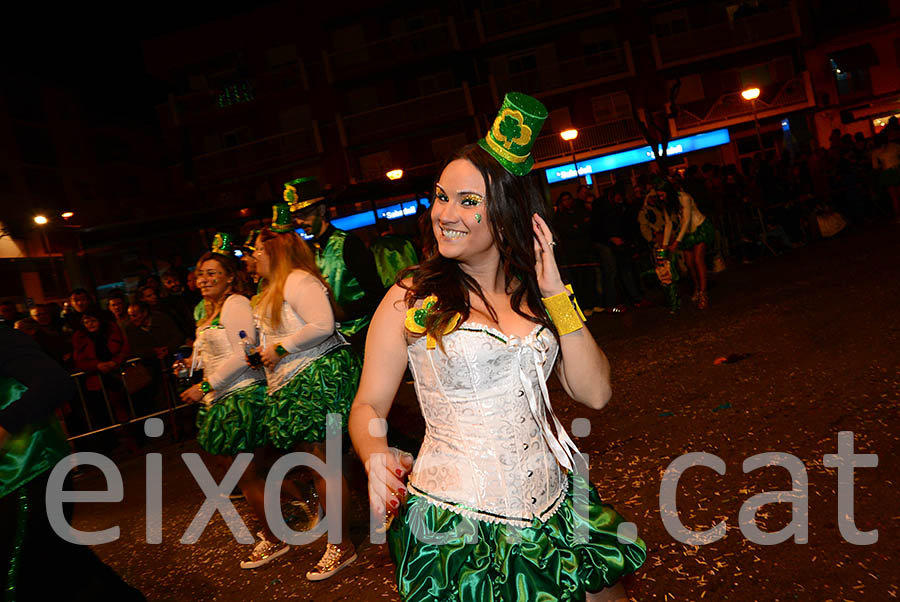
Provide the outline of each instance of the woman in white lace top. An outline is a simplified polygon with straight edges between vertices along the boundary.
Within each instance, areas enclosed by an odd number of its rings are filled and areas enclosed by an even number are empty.
[[[398,591],[404,601],[557,600],[614,600],[625,598],[618,577],[638,569],[646,556],[641,539],[616,532],[622,518],[602,502],[585,477],[578,451],[553,412],[545,382],[554,366],[566,392],[578,402],[599,411],[611,396],[608,361],[573,308],[553,257],[554,240],[545,220],[546,211],[534,180],[526,175],[531,162],[512,153],[491,152],[497,140],[484,144],[465,146],[446,164],[436,183],[423,263],[411,269],[411,276],[390,289],[375,314],[368,335],[362,379],[350,416],[350,435],[368,473],[371,511],[386,518],[388,546],[397,567]],[[426,425],[426,435],[417,458],[387,445],[384,423],[408,362]],[[517,120],[546,109],[528,96],[514,95],[522,111],[503,111],[489,134],[521,141],[537,136],[537,127]],[[567,320],[551,320],[553,299],[568,306]],[[521,159],[512,167],[496,156]]]

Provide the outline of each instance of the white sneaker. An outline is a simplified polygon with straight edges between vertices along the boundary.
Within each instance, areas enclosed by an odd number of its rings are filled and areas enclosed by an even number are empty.
[[[342,549],[336,545],[328,543],[322,557],[318,562],[314,569],[308,572],[306,576],[309,581],[321,581],[329,578],[343,568],[357,559],[357,555],[355,551],[355,547],[350,544],[348,548]]]
[[[245,560],[240,563],[241,569],[252,569],[257,568],[284,554],[289,551],[290,546],[281,541],[271,542],[264,538],[259,532],[260,540],[256,545],[252,553]]]

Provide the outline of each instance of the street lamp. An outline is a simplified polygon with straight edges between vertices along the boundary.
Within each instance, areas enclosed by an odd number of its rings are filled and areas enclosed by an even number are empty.
[[[758,87],[754,87],[743,90],[741,94],[744,99],[750,101],[753,114],[755,129],[760,152],[763,152],[763,146],[757,114],[756,102],[760,94],[760,90]]]
[[[575,154],[573,141],[578,137],[578,129],[568,129],[561,132],[560,136],[563,140],[568,142],[572,156],[575,170],[576,182],[577,182],[579,175],[577,161]]]
[[[37,225],[41,225],[42,226],[47,224],[49,219],[45,216],[40,214],[35,216],[34,216],[33,220]]]
[[[386,177],[391,180],[397,180],[402,178],[404,173],[402,169],[394,169],[386,173]]]
[[[68,211],[61,214],[61,217],[65,219],[69,219],[73,217],[74,216],[74,212]]]

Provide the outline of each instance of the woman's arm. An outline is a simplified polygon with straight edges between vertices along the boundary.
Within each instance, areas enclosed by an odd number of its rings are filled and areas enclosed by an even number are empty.
[[[557,374],[564,389],[574,400],[594,409],[600,409],[607,403],[611,395],[609,363],[605,355],[596,343],[585,325],[578,329],[560,337],[560,358],[557,368]],[[535,215],[534,220],[536,271],[541,294],[547,298],[566,291],[558,270],[551,243],[552,234],[546,224],[539,216]]]
[[[317,345],[323,341],[335,331],[335,320],[328,294],[320,281],[309,273],[299,270],[295,270],[287,278],[284,288],[284,298],[306,324],[280,343],[288,352],[294,352]]]
[[[405,461],[401,455],[388,447],[386,433],[386,420],[404,373],[407,363],[407,346],[404,331],[406,308],[404,301],[405,289],[395,284],[388,291],[374,314],[367,334],[365,360],[360,383],[349,417],[349,433],[356,452],[366,467],[369,478],[369,492],[372,509],[377,515],[385,512],[386,490],[397,492],[403,485],[402,479],[411,467],[411,458]]]
[[[691,207],[693,200],[691,196],[685,193],[678,193],[679,201],[681,205],[681,219],[680,230],[676,238],[673,242],[673,246],[681,242],[690,225]]]
[[[92,342],[84,332],[80,331],[76,331],[72,334],[73,356],[73,364],[76,370],[86,372],[93,372],[97,370],[97,366],[99,362]]]
[[[227,337],[232,347],[232,352],[228,359],[221,363],[216,371],[204,376],[214,390],[220,389],[242,370],[247,367],[243,346],[240,336],[240,331],[245,331],[250,341],[256,341],[256,334],[252,311],[249,299],[241,295],[234,294],[227,299],[223,305],[220,316],[220,323],[225,329]]]

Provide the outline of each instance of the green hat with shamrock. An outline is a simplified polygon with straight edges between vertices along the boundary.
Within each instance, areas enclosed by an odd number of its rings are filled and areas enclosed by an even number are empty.
[[[292,212],[298,211],[306,208],[324,200],[325,196],[315,176],[310,177],[301,177],[285,183],[283,196],[284,200],[289,206]]]
[[[284,233],[292,231],[293,229],[290,206],[285,202],[280,202],[273,205],[273,216],[270,228],[273,232],[280,233]]]
[[[214,236],[211,252],[229,256],[234,255],[234,248],[232,236],[230,233],[219,232]]]
[[[479,145],[496,159],[506,170],[515,175],[522,176],[528,174],[534,163],[531,150],[548,115],[547,109],[540,101],[523,93],[509,92],[505,97],[499,112],[490,130],[484,138],[478,141]]]

